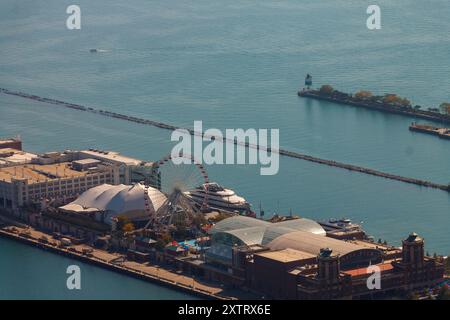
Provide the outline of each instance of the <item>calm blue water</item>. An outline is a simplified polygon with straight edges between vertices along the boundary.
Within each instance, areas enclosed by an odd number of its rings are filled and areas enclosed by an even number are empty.
[[[0,242],[0,248],[2,256],[0,260],[0,299],[113,299],[117,300],[142,299],[195,299],[195,297],[159,286],[122,275],[47,252],[2,238]],[[70,265],[76,265],[80,267],[81,273],[81,290],[67,290],[66,282],[69,275],[65,272]]]
[[[414,104],[435,107],[444,101],[450,101],[449,24],[450,7],[446,0],[435,0],[432,4],[410,0],[377,1],[382,10],[382,29],[375,32],[365,29],[366,9],[370,1],[329,0],[315,1],[218,1],[214,0],[166,1],[78,1],[82,12],[82,30],[70,31],[65,28],[65,9],[72,2],[51,0],[15,1],[6,0],[0,3],[0,86],[166,122],[191,128],[194,120],[203,120],[204,127],[233,128],[280,128],[281,147],[314,155],[394,173],[445,183],[450,182],[450,143],[433,137],[408,131],[409,118],[298,98],[296,92],[307,72],[312,73],[315,85],[330,83],[336,88],[347,91],[367,89],[377,94],[394,93],[410,98]],[[233,188],[258,207],[260,200],[267,212],[291,210],[305,217],[322,218],[346,216],[363,223],[370,233],[396,244],[412,230],[425,236],[428,251],[448,254],[450,250],[450,194],[282,157],[278,176],[259,176],[259,166],[210,166],[207,170],[213,179]],[[22,135],[26,149],[38,152],[56,149],[76,149],[92,147],[115,150],[148,160],[160,159],[171,150],[170,132],[149,127],[59,108],[3,95],[0,99],[0,136]],[[107,287],[97,286],[97,294],[116,292]],[[89,48],[100,48],[106,51],[91,55]],[[58,293],[49,289],[46,294],[55,297]],[[26,297],[26,291],[17,293]],[[128,291],[135,292],[131,284]]]

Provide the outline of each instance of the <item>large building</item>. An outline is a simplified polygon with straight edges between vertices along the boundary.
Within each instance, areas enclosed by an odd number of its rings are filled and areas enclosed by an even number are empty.
[[[44,199],[61,199],[74,197],[88,189],[98,185],[106,183],[115,184],[119,183],[119,175],[118,168],[112,165],[105,163],[96,163],[95,167],[83,168],[79,168],[72,162],[60,162],[62,163],[44,164],[26,164],[0,168],[0,207],[8,209],[15,209],[31,203],[38,203]]]
[[[143,182],[160,188],[160,183],[158,180],[156,169],[154,167],[152,162],[147,162],[137,159],[125,156],[113,151],[107,151],[95,149],[89,149],[77,153],[78,159],[96,159],[100,161],[110,163],[119,167],[119,182],[128,185],[137,182]]]
[[[141,160],[123,156],[118,153],[93,149],[82,151],[48,152],[38,156],[13,149],[0,149],[0,209],[14,210],[29,204],[38,203],[46,199],[54,199],[62,201],[76,197],[85,191],[93,187],[104,184],[116,185],[121,184],[130,184],[141,181],[148,183],[153,181],[158,186],[157,180],[152,180],[155,174],[152,164]]]
[[[355,239],[349,240],[340,240],[327,236],[322,227],[313,221],[306,219],[296,219],[276,223],[272,223],[256,219],[238,216],[226,219],[218,223],[211,229],[212,239],[211,247],[206,254],[206,265],[204,269],[206,277],[258,292],[264,297],[278,299],[361,299],[372,297],[399,294],[432,286],[443,280],[444,266],[435,259],[424,255],[424,241],[417,234],[412,234],[402,242],[402,248],[398,248]],[[368,279],[374,272],[379,272],[381,284],[380,288],[368,286]]]
[[[213,244],[206,254],[206,258],[210,263],[219,265],[232,266],[233,262],[233,257],[232,250],[236,247],[251,249],[259,248],[268,244],[273,240],[283,235],[298,231],[302,231],[317,235],[319,237],[324,237],[326,233],[324,229],[315,221],[308,219],[294,219],[276,223],[272,223],[267,221],[244,216],[235,216],[230,218],[222,220],[211,229],[212,241]]]
[[[17,165],[29,163],[33,161],[33,159],[39,157],[35,154],[28,152],[11,148],[0,148],[0,167],[4,167]]]

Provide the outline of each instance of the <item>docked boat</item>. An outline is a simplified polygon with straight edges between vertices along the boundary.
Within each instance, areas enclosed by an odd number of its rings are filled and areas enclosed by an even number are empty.
[[[359,224],[354,223],[349,219],[345,218],[339,219],[337,219],[332,218],[327,221],[320,221],[319,223],[324,227],[326,227],[330,229],[341,229],[348,230],[357,229],[361,229],[361,225]]]
[[[361,224],[354,223],[349,219],[344,218],[340,219],[331,219],[324,221],[317,221],[323,227],[326,232],[327,236],[338,239],[343,240],[352,240],[357,239],[362,240],[364,239],[369,241],[369,237],[366,233],[362,228]]]
[[[233,190],[225,188],[214,182],[203,184],[194,190],[185,192],[185,195],[196,203],[201,204],[206,200],[209,207],[213,209],[223,210],[232,212],[237,211],[240,213],[245,213],[250,211],[250,205],[244,198],[237,195]]]

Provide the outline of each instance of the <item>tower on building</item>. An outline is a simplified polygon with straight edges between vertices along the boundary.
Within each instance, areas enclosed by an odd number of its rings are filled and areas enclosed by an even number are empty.
[[[407,238],[402,241],[402,263],[410,265],[412,267],[419,267],[423,266],[424,262],[424,240],[415,233],[413,232]]]
[[[339,281],[340,270],[340,266],[339,255],[333,255],[332,249],[328,248],[322,248],[317,258],[318,262],[318,273],[317,275],[318,279],[322,280],[328,283],[333,283]]]

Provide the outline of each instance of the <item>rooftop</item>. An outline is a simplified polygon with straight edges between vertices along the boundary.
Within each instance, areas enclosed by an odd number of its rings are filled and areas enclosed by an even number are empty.
[[[132,165],[140,165],[143,161],[141,160],[125,156],[122,155],[117,152],[91,149],[90,150],[86,150],[80,151],[80,154],[84,154],[90,158],[98,159],[99,158],[103,159],[107,161],[125,163],[123,164]]]
[[[70,162],[64,162],[62,163],[50,164],[46,165],[32,164],[19,165],[15,166],[0,168],[0,181],[10,182],[14,179],[26,179],[29,184],[32,183],[44,182],[48,180],[68,178],[79,177],[87,175],[89,173],[86,171],[77,171],[70,168]]]
[[[61,207],[60,210],[67,212],[82,214],[100,211],[108,212],[105,218],[105,222],[109,224],[112,218],[118,215],[125,215],[130,219],[139,220],[148,219],[149,214],[154,214],[164,203],[166,199],[165,195],[155,188],[148,187],[147,193],[144,193],[144,186],[138,183],[134,185],[117,185],[103,184],[92,188],[86,191],[74,201]]]
[[[85,158],[87,159],[76,160],[72,162],[75,163],[82,165],[90,164],[94,164],[101,163],[101,161],[96,159],[89,158]]]
[[[282,235],[276,238],[267,245],[270,249],[275,250],[290,248],[310,253],[311,254],[318,255],[323,248],[330,248],[333,252],[333,254],[345,255],[359,250],[378,251],[378,250],[349,242],[328,237],[326,237],[303,231],[297,231]]]
[[[272,251],[267,251],[253,254],[256,256],[259,256],[285,263],[301,260],[313,258],[315,258],[315,255],[306,252],[288,248],[285,249]]]
[[[384,251],[388,251],[392,250],[396,251],[400,251],[400,249],[389,245],[383,244],[381,244],[377,242],[372,242],[361,240],[352,240],[348,242],[350,242],[357,245],[363,246],[368,248],[377,249]]]
[[[10,148],[3,148],[1,149],[0,150],[0,166],[12,164],[12,165],[16,164],[20,164],[30,162],[32,159],[37,157],[37,155],[27,152]]]
[[[221,232],[238,233],[244,234],[239,230],[250,230],[254,231],[259,230],[261,239],[265,233],[265,242],[270,242],[269,236],[275,237],[275,236],[291,231],[301,230],[324,236],[326,234],[324,229],[316,222],[310,219],[302,218],[273,223],[268,221],[244,216],[234,216],[220,221],[212,228],[211,232],[212,234]]]
[[[344,273],[352,276],[353,277],[361,276],[364,275],[368,275],[372,274],[372,271],[368,271],[368,268],[366,267],[362,268],[353,269],[345,271],[344,272]],[[385,263],[374,265],[378,267],[379,267],[381,272],[387,272],[394,269],[393,265],[389,262],[390,263]]]
[[[4,139],[0,139],[0,144],[5,143],[9,143],[18,142],[22,141],[18,138],[8,138]]]

